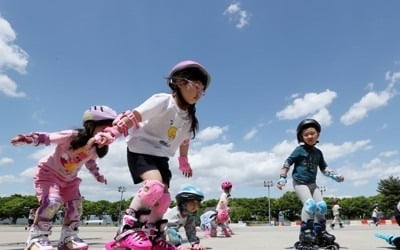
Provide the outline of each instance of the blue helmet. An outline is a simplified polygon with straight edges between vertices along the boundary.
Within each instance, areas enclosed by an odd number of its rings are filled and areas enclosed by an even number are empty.
[[[196,187],[191,185],[190,185],[183,187],[177,194],[175,198],[176,198],[176,200],[178,207],[182,208],[184,204],[184,202],[191,200],[196,200],[200,202],[204,199],[204,195],[202,191]]]

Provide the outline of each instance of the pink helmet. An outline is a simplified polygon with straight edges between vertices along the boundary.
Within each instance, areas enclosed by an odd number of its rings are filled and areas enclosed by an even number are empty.
[[[217,220],[222,223],[226,222],[227,220],[228,222],[229,216],[229,215],[227,211],[228,210],[219,210],[217,216]]]
[[[86,110],[83,115],[83,123],[87,122],[88,121],[94,121],[113,120],[117,117],[117,113],[114,110],[107,106],[101,105],[95,105]]]
[[[224,181],[223,183],[222,181],[221,188],[224,190],[228,189],[232,187],[232,183],[229,181]]]
[[[207,89],[208,85],[209,86],[211,79],[209,74],[205,68],[204,66],[197,62],[192,60],[184,60],[186,61],[182,61],[175,65],[171,70],[168,77],[168,83],[171,84],[170,81],[171,78],[178,72],[185,69],[192,68],[198,69],[202,74],[205,79],[203,80],[206,82],[203,82],[204,86],[204,89]]]

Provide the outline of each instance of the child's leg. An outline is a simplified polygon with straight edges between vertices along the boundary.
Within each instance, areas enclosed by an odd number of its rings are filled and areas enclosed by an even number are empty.
[[[81,217],[82,211],[82,202],[81,198],[76,200],[72,200],[65,203],[65,213],[64,220],[58,245],[58,249],[69,249],[84,250],[88,249],[88,244],[83,241],[78,235],[79,231],[79,222]]]
[[[316,208],[316,204],[312,196],[310,188],[308,185],[302,185],[294,183],[294,189],[297,195],[303,204],[301,216],[302,223],[300,229],[300,235],[299,237],[301,245],[314,245],[316,242],[314,231],[314,220]]]
[[[49,196],[43,196],[40,201],[40,205],[37,212],[34,223],[29,230],[29,235],[26,244],[26,249],[36,249],[34,248],[45,250],[52,250],[53,248],[50,241],[48,237],[51,233],[52,224],[52,220],[62,203],[61,197]]]
[[[152,244],[148,237],[142,228],[149,220],[150,209],[155,206],[164,194],[164,184],[157,180],[150,180],[144,180],[143,186],[139,189],[122,219],[122,223],[115,238],[115,242],[111,242],[106,245],[106,249],[111,249],[115,246],[144,250],[151,249]]]

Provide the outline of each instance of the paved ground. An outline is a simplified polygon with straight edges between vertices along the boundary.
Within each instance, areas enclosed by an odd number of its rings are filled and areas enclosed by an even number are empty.
[[[201,239],[202,244],[213,250],[230,250],[234,249],[241,250],[248,250],[269,249],[273,250],[288,249],[293,249],[293,243],[298,239],[298,227],[289,227],[254,226],[249,227],[234,225],[232,227],[235,233],[231,238],[226,238],[222,236],[215,238],[203,238],[203,232],[199,232],[198,235]],[[390,233],[400,235],[400,227],[392,225],[378,226],[349,226],[342,229],[336,229],[330,232],[337,236],[337,241],[340,245],[342,249],[362,250],[379,249],[395,249],[388,245],[385,241],[374,237],[374,232]],[[116,227],[110,226],[81,226],[80,236],[90,245],[90,250],[98,250],[103,249],[104,244],[114,237]],[[27,233],[22,226],[10,226],[0,225],[0,250],[19,250],[23,249]],[[60,227],[56,226],[50,238],[53,240],[55,246],[60,233]]]

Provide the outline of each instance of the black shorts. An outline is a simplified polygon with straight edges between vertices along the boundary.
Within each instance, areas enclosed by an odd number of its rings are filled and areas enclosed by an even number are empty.
[[[127,159],[129,168],[134,184],[142,183],[143,179],[140,176],[144,173],[151,170],[158,170],[162,177],[163,183],[169,187],[170,182],[172,175],[169,169],[169,163],[168,165],[169,157],[162,157],[144,154],[140,154],[131,152],[127,149]]]

